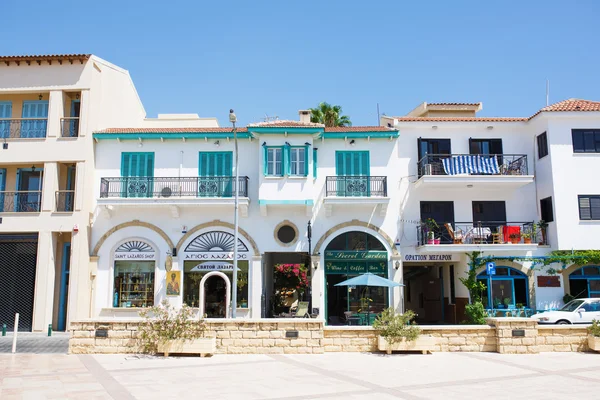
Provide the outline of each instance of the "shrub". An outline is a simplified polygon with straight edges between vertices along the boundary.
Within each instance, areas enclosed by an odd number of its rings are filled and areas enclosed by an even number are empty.
[[[156,353],[159,345],[167,342],[170,340],[193,340],[204,336],[205,325],[203,320],[198,320],[192,319],[193,311],[190,307],[184,304],[178,311],[166,300],[163,300],[161,304],[152,307],[140,312],[140,314],[145,320],[140,326],[138,339],[143,350],[150,353]]]
[[[409,310],[402,314],[397,314],[394,309],[391,307],[383,311],[376,319],[373,324],[373,328],[378,331],[379,335],[385,338],[388,344],[391,344],[399,342],[403,340],[410,341],[416,340],[420,334],[421,330],[416,324],[411,324],[411,321],[415,318],[415,314],[413,311]]]
[[[593,319],[592,324],[589,328],[588,326],[588,333],[593,336],[598,337],[600,337],[600,323],[598,320],[594,320]]]
[[[487,316],[484,306],[481,302],[475,302],[465,306],[465,312],[467,319],[467,323],[477,325],[485,325]]]

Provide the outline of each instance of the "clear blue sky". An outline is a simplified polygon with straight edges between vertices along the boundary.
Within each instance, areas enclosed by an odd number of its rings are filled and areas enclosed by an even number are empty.
[[[355,125],[377,124],[376,103],[387,115],[403,115],[421,102],[482,101],[484,106],[481,116],[529,116],[545,104],[545,80],[550,79],[550,101],[554,102],[573,97],[600,100],[600,2],[592,0],[556,1],[400,1],[306,0],[302,1],[220,0],[157,1],[119,0],[86,1],[40,0],[1,0],[2,6],[0,54],[93,53],[130,71],[149,118],[161,113],[197,113],[201,116],[216,116],[222,125],[226,124],[228,109],[234,107],[241,124],[257,121],[266,114],[292,119],[297,119],[297,110],[315,106],[321,101],[339,104]]]

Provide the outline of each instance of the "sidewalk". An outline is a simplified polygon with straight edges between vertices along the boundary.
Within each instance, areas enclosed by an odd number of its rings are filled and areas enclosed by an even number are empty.
[[[27,353],[41,354],[52,353],[67,354],[68,348],[69,332],[54,332],[51,337],[48,337],[46,333],[19,332],[17,336],[17,346],[16,353],[22,354]],[[9,332],[5,337],[0,336],[0,353],[11,353],[12,349],[13,332]]]

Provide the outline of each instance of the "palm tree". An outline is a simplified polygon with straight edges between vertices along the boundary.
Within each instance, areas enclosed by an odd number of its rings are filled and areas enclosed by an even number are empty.
[[[348,116],[344,115],[340,115],[342,112],[342,107],[337,105],[333,105],[333,106],[326,102],[321,102],[318,107],[310,109],[311,113],[311,122],[324,124],[327,128],[328,127],[351,126],[352,124]]]

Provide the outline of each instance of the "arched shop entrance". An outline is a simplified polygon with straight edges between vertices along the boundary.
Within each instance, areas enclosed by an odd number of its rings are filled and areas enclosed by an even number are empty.
[[[224,317],[230,313],[225,311],[229,300],[227,293],[233,274],[233,262],[234,238],[233,234],[223,231],[208,231],[197,236],[185,247],[183,257],[184,261],[183,296],[183,303],[193,307],[200,307],[201,300],[199,296],[201,282],[204,283],[205,300],[203,305],[205,314],[210,318]],[[237,248],[238,252],[237,291],[237,308],[247,311],[249,290],[248,286],[249,272],[249,259],[250,251],[248,247],[242,240],[238,238]],[[222,274],[210,274],[215,271]]]
[[[145,241],[136,239],[128,239],[119,245],[115,250],[113,256],[114,263],[113,276],[112,306],[116,308],[142,308],[154,306],[155,290],[156,250],[151,244]]]
[[[576,298],[600,298],[600,266],[586,266],[578,269],[569,275],[570,294]]]
[[[325,298],[326,320],[329,325],[364,324],[371,324],[378,313],[389,306],[389,289],[381,287],[340,287],[335,285],[350,278],[369,272],[388,279],[388,254],[383,244],[374,236],[365,232],[351,231],[339,235],[330,242],[325,251],[325,285],[326,291]]]
[[[487,275],[486,270],[477,275],[477,280],[485,285],[485,289],[482,296],[483,305],[488,309],[500,310],[507,309],[520,309],[529,307],[529,291],[528,276],[514,268],[503,266],[497,266],[495,275]]]

